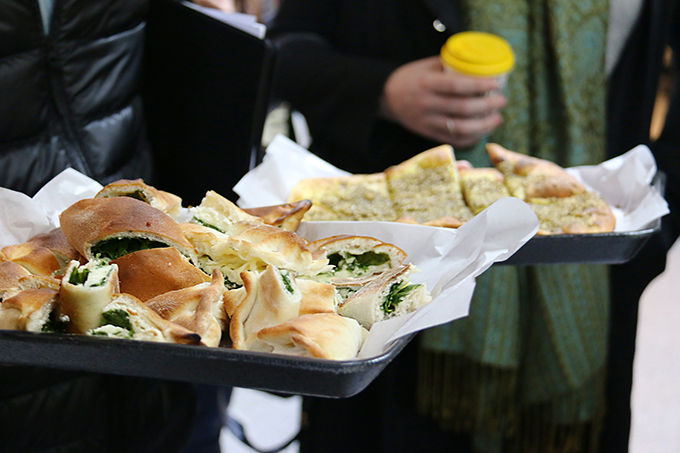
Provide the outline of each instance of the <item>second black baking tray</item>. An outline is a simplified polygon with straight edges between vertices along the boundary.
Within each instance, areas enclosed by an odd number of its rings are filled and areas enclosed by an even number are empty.
[[[537,265],[560,264],[620,264],[630,261],[637,253],[652,235],[660,231],[661,225],[661,220],[657,219],[645,228],[636,231],[586,234],[570,234],[543,236],[535,236],[526,243],[506,261],[496,263],[500,265]]]
[[[221,347],[210,347],[170,344],[110,338],[99,338],[83,335],[55,334],[0,330],[0,363],[7,365],[23,365],[190,382],[196,383],[246,388],[290,394],[336,398],[350,397],[358,393],[371,383],[413,337],[403,337],[393,344],[388,351],[374,358],[338,361],[242,351]]]

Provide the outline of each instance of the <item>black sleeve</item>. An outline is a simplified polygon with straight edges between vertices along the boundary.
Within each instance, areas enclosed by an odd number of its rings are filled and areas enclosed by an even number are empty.
[[[363,57],[340,50],[343,33],[349,33],[340,20],[343,0],[284,0],[276,17],[269,28],[268,36],[277,46],[277,62],[273,91],[276,98],[287,102],[305,116],[309,125],[313,141],[316,134],[322,138],[330,148],[338,150],[367,150],[379,105],[379,100],[386,80],[397,64],[375,58]]]
[[[669,37],[668,44],[671,48],[673,57],[672,72],[672,87],[669,102],[669,107],[662,132],[658,139],[652,144],[652,149],[655,155],[659,169],[666,174],[666,184],[665,195],[672,213],[664,218],[664,232],[667,236],[665,240],[669,248],[680,234],[680,83],[678,79],[680,58],[680,8],[677,8],[677,2],[673,2],[674,8],[672,22],[669,28]]]

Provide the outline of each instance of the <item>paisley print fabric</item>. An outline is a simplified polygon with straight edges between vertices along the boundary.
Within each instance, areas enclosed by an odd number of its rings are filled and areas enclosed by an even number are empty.
[[[571,265],[567,266],[517,267],[494,266],[479,278],[468,318],[424,332],[421,336],[421,353],[419,393],[420,411],[436,418],[444,428],[471,432],[475,452],[527,451],[546,452],[595,451],[597,444],[598,422],[603,413],[603,381],[608,323],[608,269],[601,265]],[[517,62],[506,89],[508,104],[503,110],[504,124],[487,139],[513,150],[548,159],[565,166],[601,163],[605,155],[605,58],[608,10],[607,0],[467,0],[462,7],[468,29],[491,32],[507,38],[516,53]],[[490,164],[482,143],[470,150],[456,150],[456,154],[480,166]]]

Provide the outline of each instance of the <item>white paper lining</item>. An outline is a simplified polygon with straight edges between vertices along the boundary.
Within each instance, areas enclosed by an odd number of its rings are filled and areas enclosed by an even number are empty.
[[[385,222],[303,222],[297,233],[310,240],[342,234],[371,236],[398,246],[407,252],[409,261],[422,271],[411,276],[415,283],[425,283],[433,296],[432,302],[409,315],[374,324],[357,358],[367,358],[382,354],[397,338],[467,316],[476,278],[496,262],[503,261],[514,253],[537,232],[538,222],[532,210],[523,202],[513,197],[500,200],[458,229],[451,229]],[[664,199],[648,185],[655,170],[653,157],[646,147],[638,147],[627,154],[598,166],[569,169],[588,185],[601,193],[609,203],[621,206],[621,223],[626,228],[638,228],[669,212]],[[78,172],[69,168],[53,179],[34,198],[0,187],[0,246],[23,243],[36,234],[46,232],[59,225],[58,214],[78,200],[94,196],[103,186]],[[323,161],[283,136],[277,136],[269,146],[263,163],[246,175],[234,189],[240,196],[239,205],[244,208],[285,203],[288,192],[301,179],[307,177],[324,177],[349,174]]]

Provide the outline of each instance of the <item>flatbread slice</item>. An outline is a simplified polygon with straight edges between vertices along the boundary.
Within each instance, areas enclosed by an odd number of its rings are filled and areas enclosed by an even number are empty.
[[[386,176],[383,172],[373,174],[360,174],[347,176],[327,178],[312,178],[301,180],[291,191],[288,198],[288,203],[306,199],[312,201],[312,206],[304,217],[304,221],[392,221],[397,217],[389,191]]]
[[[492,204],[502,198],[511,196],[505,184],[503,174],[495,168],[459,168],[459,173],[462,181],[463,193],[466,203],[473,213],[477,215]]]
[[[539,219],[539,235],[572,234],[603,233],[615,231],[616,219],[609,205],[598,195],[592,192],[587,192],[568,197],[558,198],[535,198],[527,202]]]
[[[495,143],[485,145],[492,163],[504,176],[506,185],[511,195],[525,201],[535,198],[562,198],[586,192],[586,188],[563,168],[552,162],[508,150]]]
[[[421,153],[397,165],[387,168],[385,172],[391,197],[398,217],[415,218],[418,223],[423,223],[446,217],[454,218],[462,223],[471,219],[473,215],[465,203],[462,192],[460,179],[456,165],[453,149],[450,145],[442,145]]]

